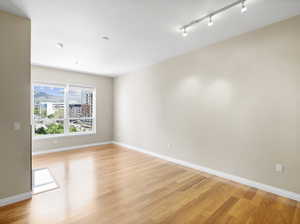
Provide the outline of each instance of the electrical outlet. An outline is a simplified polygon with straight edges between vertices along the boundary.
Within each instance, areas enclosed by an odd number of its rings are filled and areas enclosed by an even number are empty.
[[[167,147],[170,148],[172,147],[172,144],[170,143],[168,143]]]
[[[275,171],[279,173],[283,173],[284,171],[284,166],[283,165],[278,163],[278,164],[275,165]]]

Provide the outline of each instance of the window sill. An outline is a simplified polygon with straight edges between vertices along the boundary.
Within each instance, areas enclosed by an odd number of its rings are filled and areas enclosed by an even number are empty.
[[[66,137],[79,136],[83,136],[94,135],[97,133],[95,132],[87,132],[85,133],[77,133],[61,134],[47,135],[37,136],[33,136],[33,140],[47,139],[56,138]]]

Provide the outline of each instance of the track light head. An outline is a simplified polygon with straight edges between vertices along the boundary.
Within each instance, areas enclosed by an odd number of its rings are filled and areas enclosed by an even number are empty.
[[[245,13],[247,10],[247,8],[245,4],[245,1],[243,1],[245,0],[241,1],[242,8],[241,9],[241,13]]]
[[[212,26],[213,24],[212,16],[209,16],[209,19],[208,26]]]
[[[182,35],[184,37],[188,36],[187,27],[186,29],[185,27],[181,29]]]

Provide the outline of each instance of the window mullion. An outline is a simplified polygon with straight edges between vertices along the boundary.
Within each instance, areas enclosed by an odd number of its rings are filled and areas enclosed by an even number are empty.
[[[93,104],[93,109],[92,116],[93,118],[92,123],[93,121],[92,125],[93,124],[92,128],[93,132],[96,132],[96,121],[97,123],[96,118],[96,89],[94,89],[93,92],[93,100],[92,98]]]
[[[64,102],[65,106],[64,121],[64,131],[65,129],[64,133],[66,134],[69,134],[69,121],[68,117],[69,113],[69,85],[66,85],[65,90],[65,95]]]

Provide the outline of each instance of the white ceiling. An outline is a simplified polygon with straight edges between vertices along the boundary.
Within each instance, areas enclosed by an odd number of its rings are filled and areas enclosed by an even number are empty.
[[[41,65],[97,74],[112,75],[119,75],[159,62],[163,60],[248,31],[300,14],[300,0],[247,0],[248,12],[242,16],[239,6],[216,16],[214,26],[208,27],[205,21],[193,29],[189,36],[184,39],[178,32],[178,28],[194,19],[231,3],[236,0],[0,0],[0,9],[31,18],[32,22],[32,63]],[[64,48],[60,49],[55,46],[58,41],[64,43]],[[110,41],[102,40],[101,36],[110,36]],[[74,63],[79,60],[79,64]]]

